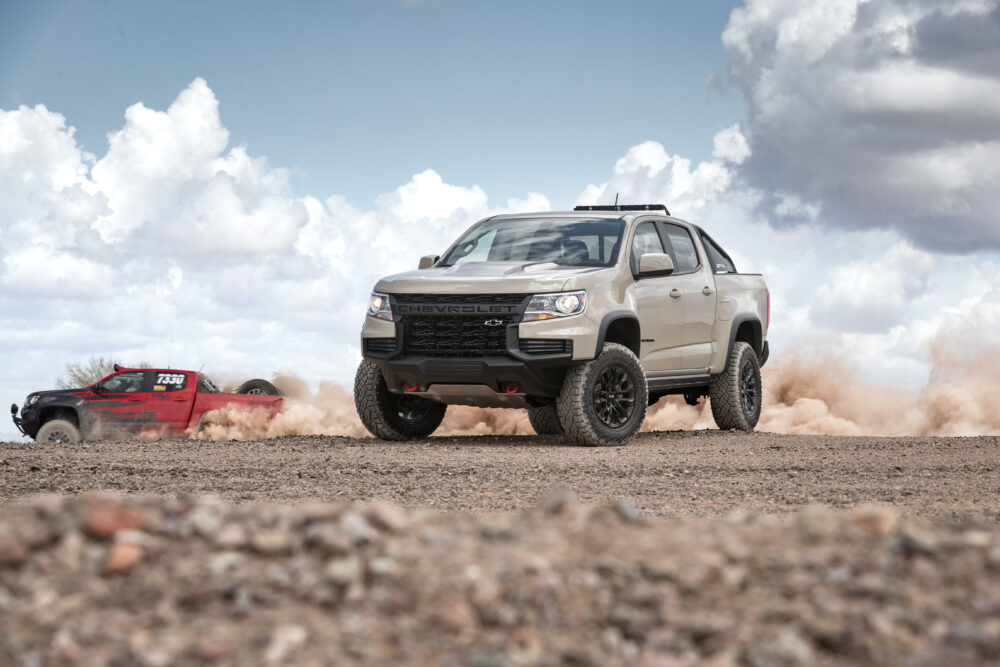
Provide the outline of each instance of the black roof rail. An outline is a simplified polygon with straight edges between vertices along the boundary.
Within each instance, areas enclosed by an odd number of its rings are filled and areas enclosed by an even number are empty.
[[[666,216],[670,214],[666,206],[662,204],[622,204],[620,205],[581,205],[574,208],[575,211],[663,211]]]

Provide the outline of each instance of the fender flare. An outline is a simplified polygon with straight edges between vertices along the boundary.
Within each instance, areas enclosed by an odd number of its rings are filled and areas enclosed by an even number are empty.
[[[608,330],[613,323],[622,320],[629,320],[635,323],[637,331],[639,331],[639,338],[635,341],[636,345],[635,353],[638,357],[638,349],[641,345],[641,325],[635,313],[627,310],[618,310],[606,314],[602,320],[600,326],[594,356],[595,359],[600,354],[603,348]]]
[[[762,367],[767,359],[765,352],[765,345],[763,338],[762,327],[759,318],[754,315],[748,314],[741,314],[733,318],[729,334],[729,342],[725,359],[729,360],[736,340],[736,336],[741,325],[745,323],[749,322],[753,329],[754,339],[752,345]]]
[[[78,402],[71,401],[64,398],[47,404],[39,411],[38,428],[41,428],[48,420],[61,418],[61,414],[71,413],[75,416],[76,424],[80,431],[82,439],[86,439],[91,429],[89,414],[86,409],[82,409]],[[56,412],[57,416],[50,418],[43,419],[42,417],[52,412]]]

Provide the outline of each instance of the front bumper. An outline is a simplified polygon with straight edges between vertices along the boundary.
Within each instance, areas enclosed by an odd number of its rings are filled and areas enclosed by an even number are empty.
[[[12,409],[12,419],[14,424],[22,434],[32,438],[39,428],[37,412],[33,407],[26,407],[21,409],[21,414],[20,418]],[[12,408],[16,407],[15,403]]]
[[[558,394],[568,368],[575,365],[573,339],[565,339],[565,350],[554,354],[531,354],[521,349],[517,323],[508,326],[506,352],[472,356],[433,356],[415,353],[404,353],[402,336],[397,336],[393,324],[376,321],[362,333],[362,356],[379,366],[391,392],[419,395],[450,404],[463,404],[487,407],[512,407],[546,403]]]

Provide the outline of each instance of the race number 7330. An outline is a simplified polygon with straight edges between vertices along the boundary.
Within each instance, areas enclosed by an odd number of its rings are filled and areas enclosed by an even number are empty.
[[[174,385],[179,386],[184,384],[186,376],[183,374],[159,373],[156,384],[161,385]]]

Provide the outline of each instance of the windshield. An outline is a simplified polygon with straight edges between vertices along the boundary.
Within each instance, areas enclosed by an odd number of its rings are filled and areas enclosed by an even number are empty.
[[[475,226],[459,239],[452,250],[445,256],[439,266],[478,262],[550,262],[566,266],[610,267],[618,259],[624,225],[621,219],[547,218],[516,218],[485,221]]]

